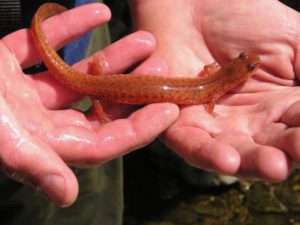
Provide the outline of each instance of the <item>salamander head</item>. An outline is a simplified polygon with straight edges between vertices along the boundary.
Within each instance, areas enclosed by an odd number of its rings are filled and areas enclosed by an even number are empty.
[[[248,53],[248,54],[244,52],[240,53],[240,54],[238,58],[242,61],[242,62],[247,64],[247,67],[249,71],[253,71],[257,69],[261,63],[259,56],[253,53]]]
[[[260,57],[253,53],[244,53],[244,52],[239,54],[239,56],[235,58],[230,62],[222,67],[218,72],[220,76],[220,81],[221,88],[218,88],[218,92],[220,96],[224,94],[226,92],[230,90],[242,82],[246,80],[255,73],[258,68],[260,64]]]
[[[236,84],[246,80],[247,79],[254,74],[260,65],[261,63],[259,56],[253,53],[247,53],[243,52],[239,54],[239,56],[234,59],[223,67],[225,71],[223,72],[228,71],[224,74],[226,74],[228,81],[229,81]]]

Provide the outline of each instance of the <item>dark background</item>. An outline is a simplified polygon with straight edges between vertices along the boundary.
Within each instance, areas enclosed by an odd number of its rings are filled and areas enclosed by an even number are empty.
[[[200,191],[198,183],[193,178],[189,180],[190,174],[195,174],[195,177],[200,176],[205,176],[205,172],[187,166],[177,157],[163,145],[158,140],[153,143],[142,150],[134,152],[124,157],[124,185],[125,207],[125,214],[124,223],[129,225],[140,224],[144,221],[158,214],[168,205],[172,204],[183,193],[187,190],[196,190]],[[45,2],[58,2],[70,8],[74,5],[74,0],[46,1],[48,0],[31,0],[30,5],[28,0],[17,1],[11,0],[11,5],[15,2],[19,2],[19,4],[12,8],[9,16],[4,13],[5,7],[0,12],[0,37],[20,28],[29,27],[32,16],[37,9],[39,5]],[[108,0],[104,2],[112,9],[112,19],[109,23],[111,38],[113,42],[132,32],[129,8],[126,0]],[[285,4],[299,11],[300,9],[300,0],[280,0]],[[226,190],[227,187],[220,187]],[[212,191],[219,191],[218,188]],[[178,170],[179,166],[183,170]],[[0,0],[0,7],[2,3]]]

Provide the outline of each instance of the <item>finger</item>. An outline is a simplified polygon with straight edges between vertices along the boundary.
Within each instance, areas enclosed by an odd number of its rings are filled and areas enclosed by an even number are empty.
[[[238,132],[232,132],[230,133],[220,133],[215,137],[218,141],[229,144],[236,149],[239,153],[241,158],[241,162],[239,170],[240,171],[236,174],[240,177],[248,179],[259,179],[271,182],[279,182],[285,179],[288,175],[290,171],[290,162],[285,153],[274,147],[268,146],[263,146],[259,144],[254,143],[252,139],[249,135]]]
[[[294,127],[300,126],[300,101],[298,101],[293,104],[284,112],[282,116],[281,121],[289,126],[296,126]]]
[[[163,76],[168,75],[168,67],[165,61],[161,59],[155,58],[149,58],[136,68],[132,73],[135,74],[153,75],[158,76]]]
[[[59,206],[66,206],[72,204],[76,199],[78,192],[78,184],[75,176],[65,163],[61,160],[55,152],[46,145],[33,139],[25,129],[21,127],[12,115],[3,98],[0,95],[0,130],[1,134],[0,139],[0,154],[1,168],[8,176],[25,184],[32,186],[36,191],[40,192],[49,198],[54,203]]]
[[[206,132],[201,129],[192,127],[177,127],[175,125],[167,129],[163,138],[167,145],[177,152],[181,156],[190,164],[197,167],[207,170],[212,170],[224,174],[233,174],[237,172],[239,168],[240,164],[240,157],[236,150],[231,146],[227,144],[224,144],[215,140]]]
[[[111,14],[109,8],[103,4],[96,3],[92,4],[89,4],[72,9],[65,12],[59,15],[53,17],[43,23],[43,29],[48,39],[52,46],[56,49],[60,48],[75,39],[94,28],[102,24],[107,22],[110,18]],[[41,59],[33,44],[31,34],[29,29],[23,29],[8,35],[3,38],[2,40],[14,55],[15,55],[22,67],[27,67],[36,63]]]
[[[286,179],[289,175],[291,166],[288,158],[286,154],[278,149],[270,146],[263,146],[257,145],[253,143],[240,143],[235,145],[241,155],[241,164],[240,171],[238,175],[243,178],[257,180],[255,179],[263,180],[269,182],[280,182]]]
[[[95,54],[103,61],[103,74],[116,74],[121,73],[139,62],[147,57],[155,50],[156,44],[155,40],[152,34],[144,31],[138,31],[131,34],[110,45],[101,51]],[[93,55],[85,60],[78,63],[73,67],[83,72],[89,72],[90,67],[86,62],[92,62]]]
[[[260,144],[263,145],[269,145],[277,148],[282,150],[288,154],[291,158],[293,160],[297,163],[299,164],[300,162],[300,144],[298,140],[299,140],[300,134],[300,128],[289,128],[286,124],[280,123],[272,123],[264,128],[264,129],[257,133],[253,136],[255,141]]]
[[[279,123],[275,124],[271,124],[261,131],[254,135],[254,138],[256,142],[260,144],[273,146],[277,148],[282,150],[290,156],[290,158],[298,164],[300,163],[300,145],[299,141],[300,135],[300,128],[289,128],[284,124]]]
[[[62,121],[56,120],[56,127],[52,136],[48,133],[44,138],[52,148],[54,148],[63,159],[73,165],[83,167],[95,165],[123,155],[133,150],[140,148],[149,143],[176,120],[179,114],[179,110],[176,105],[167,103],[160,103],[148,105],[132,114],[128,119],[122,119],[111,122],[104,125],[99,128],[99,123],[92,124],[92,127],[84,127],[77,122],[77,126],[62,126],[64,123],[63,119]]]
[[[143,59],[151,54],[155,47],[155,41],[152,35],[146,32],[136,32],[107,47],[98,53],[97,54],[103,61],[103,74],[118,74],[131,67]],[[32,84],[36,89],[44,105],[49,108],[59,108],[70,104],[79,99],[80,95],[74,92],[62,85],[57,81],[52,78],[51,74],[47,73],[43,73],[30,77]],[[90,63],[88,62],[92,62],[92,56],[74,65],[75,68],[82,72],[88,72]]]

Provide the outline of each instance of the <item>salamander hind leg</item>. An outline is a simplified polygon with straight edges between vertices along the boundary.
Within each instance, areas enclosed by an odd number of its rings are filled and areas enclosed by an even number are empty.
[[[103,73],[103,69],[104,59],[99,57],[100,56],[93,55],[93,61],[91,67],[92,65],[92,71],[93,75],[97,75],[97,76],[101,75],[102,77]]]
[[[95,111],[99,118],[100,122],[106,123],[111,121],[107,114],[104,111],[99,98],[96,96],[89,96],[93,104],[93,107]],[[100,57],[94,55],[93,57],[92,70],[93,75],[100,76],[104,75],[103,74],[103,71],[102,66],[104,62]]]
[[[105,123],[110,122],[111,120],[107,114],[105,113],[101,104],[99,98],[98,98],[95,96],[89,96],[93,104],[93,108],[98,116],[98,117],[100,121],[100,122]]]

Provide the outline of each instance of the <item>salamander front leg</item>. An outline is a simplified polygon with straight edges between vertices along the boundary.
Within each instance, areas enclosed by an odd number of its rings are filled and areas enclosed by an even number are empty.
[[[221,67],[222,66],[218,65],[215,61],[214,63],[207,65],[205,65],[203,69],[200,73],[199,75],[200,77],[207,76],[208,76],[218,71]]]
[[[210,114],[212,114],[214,110],[216,100],[213,99],[213,100],[205,104],[205,110]]]
[[[91,100],[93,104],[93,107],[95,111],[99,118],[100,122],[106,123],[111,121],[104,111],[99,98],[96,96],[89,95],[89,97]],[[99,57],[95,56],[93,56],[93,60],[92,67],[93,75],[102,76],[103,74],[103,70],[102,68],[103,62]]]

